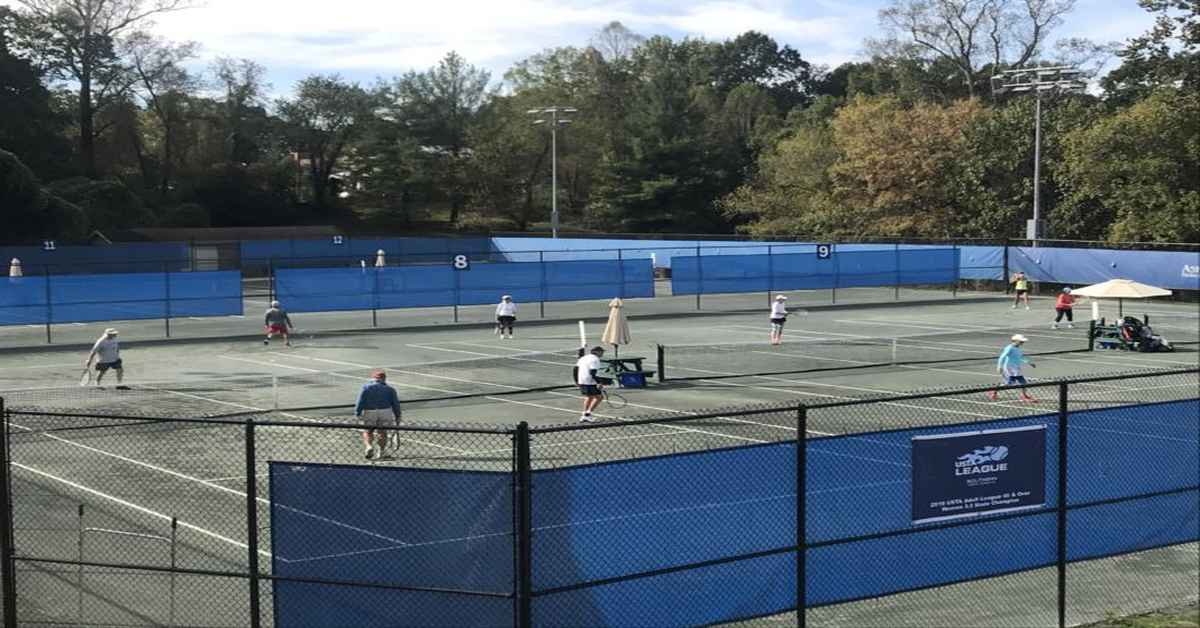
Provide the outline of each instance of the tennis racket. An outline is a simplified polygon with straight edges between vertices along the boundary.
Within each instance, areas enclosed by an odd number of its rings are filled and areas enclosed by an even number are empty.
[[[92,383],[92,372],[90,367],[85,367],[82,372],[79,381],[79,387],[85,387]]]
[[[627,400],[621,395],[617,393],[610,393],[606,387],[600,389],[604,400],[612,409],[624,409],[628,404]]]

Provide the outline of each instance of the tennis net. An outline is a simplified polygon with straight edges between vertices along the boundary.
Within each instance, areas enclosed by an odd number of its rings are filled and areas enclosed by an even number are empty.
[[[317,371],[295,374],[252,373],[192,380],[152,381],[127,375],[125,382],[127,389],[117,389],[114,377],[104,381],[106,388],[68,386],[34,387],[0,392],[8,407],[22,410],[85,411],[108,414],[126,413],[152,416],[207,417],[265,410],[316,411],[352,408],[362,385],[368,382],[373,369],[366,367],[331,371]],[[384,365],[389,384],[396,388],[402,403],[427,403],[549,391],[572,386],[571,370],[577,358],[577,350],[550,351],[427,363]]]
[[[700,380],[869,368],[894,365],[944,364],[963,362],[994,361],[1015,332],[1012,328],[992,330],[951,331],[918,335],[882,337],[854,336],[791,341],[775,346],[764,343],[738,343],[695,345],[660,345],[658,355],[659,372],[663,381]],[[1034,356],[1089,351],[1089,342],[1086,329],[1063,332],[1023,331],[1030,339],[1024,348],[1026,355]]]

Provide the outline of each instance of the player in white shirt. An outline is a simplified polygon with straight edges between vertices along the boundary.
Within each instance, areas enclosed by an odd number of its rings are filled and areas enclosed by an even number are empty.
[[[576,371],[576,381],[584,398],[583,407],[583,413],[580,418],[580,422],[595,422],[591,412],[603,401],[601,386],[596,374],[603,368],[600,359],[604,352],[602,347],[596,346],[589,352],[578,359],[575,367]]]
[[[119,351],[118,337],[118,330],[109,327],[100,338],[94,344],[85,362],[85,368],[91,368],[93,360],[97,358],[95,369],[97,373],[95,384],[99,387],[104,376],[109,369],[115,370],[119,389],[125,389],[121,384],[123,380],[123,366]]]
[[[513,324],[516,320],[517,306],[512,300],[511,295],[504,295],[500,303],[497,305],[496,312],[497,323],[495,332],[503,338],[511,339],[513,334]]]
[[[782,344],[783,330],[787,315],[786,303],[787,297],[783,295],[777,295],[771,307],[770,316],[771,329],[770,334],[770,344],[775,345]]]

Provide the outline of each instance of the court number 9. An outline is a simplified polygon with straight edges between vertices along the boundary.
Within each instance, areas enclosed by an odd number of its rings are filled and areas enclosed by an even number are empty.
[[[460,254],[454,256],[452,262],[454,269],[459,270],[465,270],[469,269],[470,265],[469,259],[466,255]]]
[[[832,245],[826,244],[821,244],[816,247],[817,255],[818,259],[827,259],[831,257],[832,253]]]

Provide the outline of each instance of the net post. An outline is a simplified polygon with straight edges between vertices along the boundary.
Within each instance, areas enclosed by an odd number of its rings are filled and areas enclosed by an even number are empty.
[[[514,433],[514,489],[516,504],[515,537],[517,572],[515,598],[515,625],[519,628],[527,628],[532,625],[532,549],[531,545],[532,527],[531,470],[530,440],[529,425],[523,421],[518,424]]]
[[[807,409],[805,405],[798,404],[797,411],[796,456],[796,545],[797,549],[796,562],[796,619],[798,628],[805,628],[807,599],[806,590],[806,554],[807,548],[806,515],[806,489]]]
[[[13,528],[13,511],[11,489],[9,435],[9,416],[4,404],[4,399],[0,396],[0,453],[0,599],[2,607],[3,626],[18,626],[16,590],[15,552]]]
[[[656,344],[657,378],[659,383],[663,383],[665,380],[665,347],[661,344]]]
[[[261,628],[260,592],[259,539],[257,504],[257,481],[255,423],[253,418],[247,418],[245,425],[246,503],[247,545],[250,627]]]
[[[1057,625],[1061,628],[1066,627],[1066,589],[1068,501],[1068,411],[1068,383],[1062,380],[1058,387],[1058,468],[1057,547]]]

